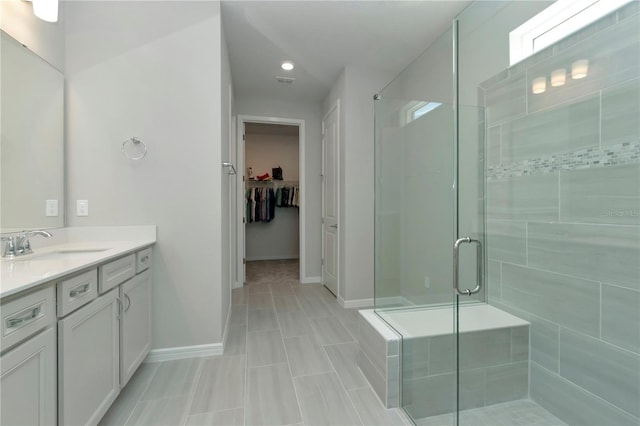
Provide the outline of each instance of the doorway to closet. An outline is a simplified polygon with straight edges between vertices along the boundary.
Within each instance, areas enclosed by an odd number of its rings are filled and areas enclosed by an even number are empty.
[[[249,272],[254,274],[276,263],[285,263],[288,269],[295,267],[299,276],[303,277],[304,265],[304,198],[303,193],[304,159],[304,121],[298,120],[264,117],[240,116],[238,122],[238,164],[243,174],[243,184],[239,190],[238,208],[239,212],[238,259],[238,287],[246,283]]]

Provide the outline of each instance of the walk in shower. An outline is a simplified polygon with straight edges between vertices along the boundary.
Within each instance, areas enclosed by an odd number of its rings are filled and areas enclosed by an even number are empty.
[[[375,108],[375,311],[400,337],[398,403],[418,425],[640,425],[640,1],[571,1],[475,1],[458,15],[450,29],[375,97]],[[616,7],[593,18],[604,2]]]

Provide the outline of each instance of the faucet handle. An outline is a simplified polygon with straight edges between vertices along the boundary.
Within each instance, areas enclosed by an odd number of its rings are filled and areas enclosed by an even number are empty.
[[[15,256],[16,255],[16,251],[15,240],[14,236],[11,236],[7,237],[1,237],[1,241],[6,241],[6,244],[3,252],[2,257],[6,257],[11,258]]]

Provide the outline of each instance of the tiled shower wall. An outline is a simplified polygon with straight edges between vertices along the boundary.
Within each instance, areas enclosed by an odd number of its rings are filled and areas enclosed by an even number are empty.
[[[489,302],[531,322],[530,397],[568,423],[576,425],[640,425],[640,29],[640,3],[636,1],[481,84],[480,95],[486,108],[486,198]],[[571,64],[578,59],[589,60],[589,73],[585,79],[571,79]],[[567,69],[567,80],[564,86],[552,87],[549,81],[550,72],[560,68]],[[532,79],[547,76],[547,90],[534,96],[531,91]]]

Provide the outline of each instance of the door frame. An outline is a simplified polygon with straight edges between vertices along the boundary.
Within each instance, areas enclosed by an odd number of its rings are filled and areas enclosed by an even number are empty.
[[[237,115],[237,150],[238,172],[244,179],[238,180],[237,203],[237,215],[238,237],[237,274],[238,280],[234,283],[234,288],[242,287],[246,281],[244,263],[246,251],[245,226],[243,219],[246,210],[244,193],[245,189],[245,150],[244,129],[246,123],[278,124],[283,125],[294,125],[298,127],[299,131],[298,141],[299,147],[299,186],[300,190],[298,202],[299,206],[299,276],[300,282],[304,283],[306,276],[306,217],[305,156],[305,120],[280,117],[245,115]]]
[[[340,134],[340,99],[338,98],[323,117],[321,122],[322,130],[322,160],[321,171],[322,175],[321,184],[321,238],[322,244],[321,251],[323,262],[325,258],[325,229],[326,225],[324,221],[325,204],[325,123],[327,119],[335,109],[336,115],[337,132],[336,135],[336,176],[335,176],[337,184],[336,208],[338,225],[336,232],[337,243],[336,248],[336,298],[338,301],[343,300],[340,294],[341,284],[340,274],[341,232],[342,217],[340,213],[340,166],[341,162],[340,149],[341,145]],[[321,282],[324,286],[325,278],[325,267],[324,262],[321,265]]]

